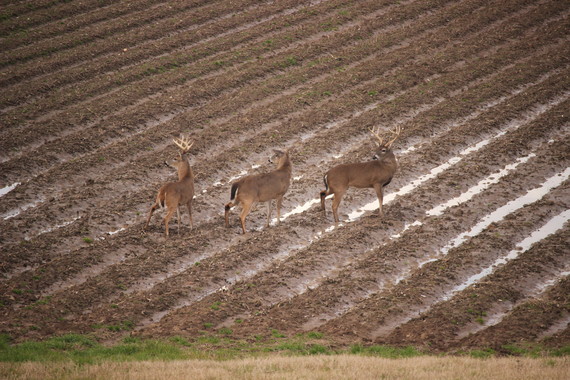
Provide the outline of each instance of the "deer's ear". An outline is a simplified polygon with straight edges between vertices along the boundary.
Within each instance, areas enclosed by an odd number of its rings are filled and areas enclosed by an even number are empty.
[[[378,147],[380,147],[381,146],[379,142],[378,141],[374,141],[375,145]]]
[[[279,155],[283,155],[284,153],[283,151],[276,149],[274,149],[274,152]]]

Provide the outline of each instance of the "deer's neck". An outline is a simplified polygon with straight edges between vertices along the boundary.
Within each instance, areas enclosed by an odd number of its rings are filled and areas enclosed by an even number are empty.
[[[193,179],[194,175],[191,167],[187,161],[185,164],[180,167],[178,171],[178,175],[179,181],[182,181],[188,179]]]
[[[398,164],[394,155],[390,155],[383,158],[379,160],[370,161],[379,169],[384,170],[388,170],[394,173],[397,169]]]
[[[281,163],[280,164],[277,169],[277,170],[286,172],[290,175],[292,171],[292,167],[291,163],[289,159],[287,159],[287,160]]]

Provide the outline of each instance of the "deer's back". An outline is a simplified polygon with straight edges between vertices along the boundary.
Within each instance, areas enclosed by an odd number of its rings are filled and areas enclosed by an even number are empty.
[[[369,188],[377,184],[383,185],[390,181],[396,169],[396,162],[387,161],[369,161],[367,162],[338,165],[327,172],[327,180],[329,185],[333,190],[337,187],[344,187]]]
[[[277,170],[272,172],[248,176],[241,180],[238,190],[237,199],[250,199],[256,202],[264,202],[276,198],[285,194],[289,186],[290,180],[290,174],[284,171]]]
[[[188,202],[193,199],[194,191],[194,185],[192,179],[188,178],[188,179],[176,182],[171,182],[166,184],[160,189],[159,194],[163,194],[164,198],[184,204]]]

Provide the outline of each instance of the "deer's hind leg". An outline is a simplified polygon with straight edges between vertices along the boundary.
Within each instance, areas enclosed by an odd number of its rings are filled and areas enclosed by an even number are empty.
[[[332,204],[332,209],[335,222],[338,223],[339,221],[338,212],[338,208],[344,195],[346,191],[342,191],[338,190],[339,191],[333,192],[334,196]]]
[[[144,229],[147,229],[149,225],[150,221],[154,211],[159,207],[159,205],[158,203],[154,203],[151,207],[147,218],[146,223],[144,227]]]
[[[383,186],[380,184],[375,184],[374,187],[375,190],[378,198],[379,204],[379,216],[383,216],[383,210],[382,206],[383,202]]]
[[[169,222],[172,217],[174,213],[174,211],[178,209],[176,206],[176,208],[170,207],[172,208],[168,208],[167,212],[164,218],[165,228],[165,235],[168,236],[169,236]]]
[[[242,208],[243,206],[240,216],[240,220],[243,234],[246,234],[245,221],[246,218],[250,211],[253,204],[254,203],[250,201],[248,202],[242,202]]]
[[[331,193],[328,183],[327,175],[326,174],[323,178],[323,179],[325,186],[325,190],[321,191],[320,194],[321,208],[325,217],[326,217],[325,199],[328,195],[332,194]]]
[[[279,226],[280,222],[280,217],[282,204],[283,200],[283,196],[281,196],[276,199],[277,217],[277,223]]]
[[[266,227],[268,227],[270,226],[270,222],[272,210],[272,200],[268,200],[270,201],[267,201],[267,218]]]
[[[230,201],[230,202],[225,205],[225,227],[228,228],[230,227],[229,216],[229,215],[231,208],[237,205]]]
[[[180,207],[179,206],[176,208],[177,214],[178,230],[178,234],[180,234],[181,217],[180,211]]]
[[[334,193],[329,189],[320,191],[321,210],[322,208],[323,214],[326,218],[326,210],[325,201],[326,197]]]
[[[189,211],[190,223],[190,228],[191,230],[193,229],[193,225],[192,208],[192,200],[191,200],[187,203],[188,213]]]

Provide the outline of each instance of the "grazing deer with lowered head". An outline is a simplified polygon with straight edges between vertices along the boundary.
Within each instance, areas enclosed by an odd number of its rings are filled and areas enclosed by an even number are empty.
[[[190,218],[190,228],[193,229],[192,210],[192,202],[194,194],[194,175],[188,160],[188,152],[194,143],[182,136],[180,139],[173,139],[174,143],[181,149],[176,159],[164,162],[167,165],[176,168],[178,173],[178,182],[170,182],[162,186],[159,190],[155,202],[151,207],[145,227],[147,228],[153,213],[158,207],[162,208],[166,206],[167,212],[164,218],[166,236],[169,236],[169,222],[174,212],[177,211],[178,225],[178,231],[180,234],[180,212],[179,208],[182,204],[187,206]]]
[[[271,214],[272,200],[276,198],[277,216],[278,225],[280,222],[280,213],[283,197],[289,187],[292,170],[292,167],[289,156],[289,151],[273,150],[278,161],[276,170],[266,173],[247,176],[232,184],[230,202],[225,205],[225,223],[226,227],[230,227],[229,220],[229,212],[232,207],[241,203],[242,209],[240,216],[241,225],[243,233],[246,234],[245,219],[254,203],[261,202],[267,202],[267,219],[266,228],[269,224]]]
[[[383,215],[382,209],[383,195],[383,187],[389,184],[393,176],[397,169],[397,162],[391,147],[400,134],[402,128],[398,127],[393,131],[389,131],[393,134],[392,139],[385,143],[379,135],[379,131],[370,130],[377,140],[376,144],[378,147],[371,161],[358,163],[346,164],[342,164],[332,168],[324,176],[325,190],[320,193],[321,207],[326,217],[325,203],[325,199],[329,194],[334,194],[332,208],[335,222],[339,223],[338,212],[338,208],[343,196],[349,187],[364,188],[373,188],[376,192],[379,202],[379,216]]]

